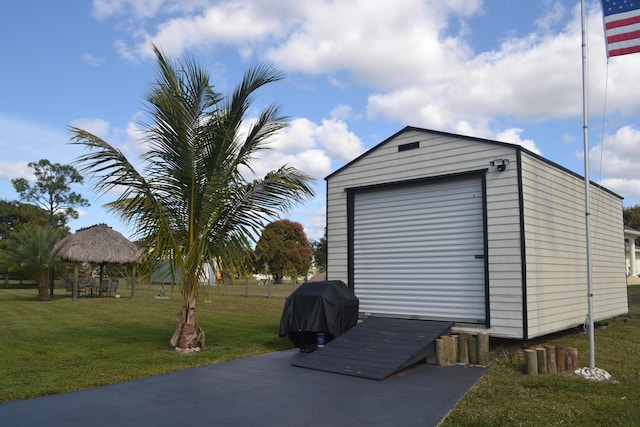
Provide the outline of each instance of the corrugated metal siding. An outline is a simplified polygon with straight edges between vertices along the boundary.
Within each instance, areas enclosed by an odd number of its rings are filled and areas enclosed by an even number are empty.
[[[360,301],[360,311],[365,313],[481,323],[485,323],[485,279],[482,180],[477,177],[458,180],[388,188],[381,190],[356,192],[354,202],[354,289]]]
[[[530,338],[569,328],[583,323],[588,312],[587,295],[586,243],[584,205],[584,180],[552,166],[532,156],[523,154],[523,190],[526,254],[527,306]],[[627,313],[626,281],[624,263],[624,238],[622,220],[622,200],[596,187],[591,185],[591,217],[592,273],[594,296],[594,319],[601,319]]]

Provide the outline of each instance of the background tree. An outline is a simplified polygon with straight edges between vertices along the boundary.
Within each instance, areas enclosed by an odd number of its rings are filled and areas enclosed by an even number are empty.
[[[9,267],[9,271],[18,274],[22,277],[33,280],[37,283],[39,300],[49,300],[48,284],[49,280],[49,273],[55,259],[54,246],[65,234],[64,230],[40,224],[24,224],[7,238],[7,245],[11,250],[3,250],[0,254],[1,262]]]
[[[634,205],[636,206],[628,207],[623,209],[623,221],[625,227],[640,230],[640,205]]]
[[[40,224],[44,225],[48,223],[49,217],[48,213],[40,207],[30,204],[13,201],[0,200],[0,241],[6,238],[21,225],[29,223],[34,224]]]
[[[11,181],[20,199],[32,203],[45,209],[49,215],[49,225],[65,226],[69,219],[78,219],[78,213],[74,208],[89,206],[89,202],[79,194],[71,191],[70,184],[83,184],[83,177],[72,165],[51,164],[49,160],[43,159],[36,163],[31,161],[28,166],[34,169],[36,181],[33,185],[23,178],[12,179]]]
[[[251,276],[254,271],[254,253],[252,248],[246,248],[243,255],[239,259],[235,265],[233,271],[225,271],[221,272],[222,280],[226,282],[229,279]]]
[[[307,273],[311,265],[313,251],[301,224],[286,219],[272,222],[266,226],[256,246],[255,250],[257,267],[267,266],[269,271],[272,275],[276,284],[282,283],[282,279],[285,274],[295,276]]]
[[[327,267],[327,230],[325,226],[324,235],[319,240],[315,240],[311,243],[313,251],[313,263],[315,267],[318,272],[325,272]]]
[[[146,125],[145,152],[139,160],[145,167],[141,172],[118,150],[95,135],[78,128],[72,128],[72,143],[83,145],[89,152],[76,160],[83,165],[82,171],[91,171],[96,179],[95,186],[98,191],[105,192],[117,187],[123,189],[119,198],[105,206],[133,225],[138,239],[152,243],[151,250],[144,252],[147,256],[167,265],[176,273],[184,307],[176,318],[178,325],[170,341],[173,346],[184,348],[203,347],[204,334],[196,323],[195,312],[199,284],[203,279],[205,263],[218,266],[221,271],[234,271],[245,262],[245,254],[252,244],[252,236],[257,236],[268,221],[314,193],[309,185],[310,177],[294,168],[285,166],[267,173],[264,177],[248,181],[242,173],[252,170],[252,162],[259,151],[265,148],[270,137],[286,126],[277,106],[268,106],[248,124],[245,117],[259,88],[283,78],[272,66],[262,64],[249,68],[241,82],[230,96],[223,97],[213,91],[208,73],[188,58],[176,65],[153,46],[158,61],[159,75],[146,98],[150,122]]]
[[[0,200],[0,272],[8,273],[12,265],[8,264],[8,258],[1,255],[5,251],[14,251],[8,238],[22,226],[26,224],[32,224],[47,225],[49,218],[48,213],[41,208],[31,204],[22,203],[18,201],[12,201]],[[8,276],[4,278],[8,281]]]

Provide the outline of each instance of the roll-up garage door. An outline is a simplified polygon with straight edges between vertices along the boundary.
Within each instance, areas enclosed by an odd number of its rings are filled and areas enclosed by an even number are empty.
[[[354,290],[360,301],[360,311],[370,315],[448,320],[485,324],[486,312],[485,295],[484,226],[482,181],[480,177],[460,179],[356,191],[354,195],[353,245]]]

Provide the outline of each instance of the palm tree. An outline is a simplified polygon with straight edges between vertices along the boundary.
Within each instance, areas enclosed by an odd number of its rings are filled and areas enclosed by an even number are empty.
[[[145,168],[141,172],[117,149],[98,137],[79,128],[71,127],[72,136],[71,143],[84,145],[88,152],[77,159],[84,172],[89,172],[96,180],[94,186],[100,193],[122,187],[123,193],[106,207],[135,226],[137,237],[144,241],[153,242],[152,249],[146,252],[153,260],[168,263],[177,278],[183,301],[183,310],[176,318],[178,325],[170,344],[184,349],[204,346],[204,334],[195,321],[195,310],[199,283],[202,279],[206,263],[215,264],[224,271],[230,271],[245,262],[244,257],[263,227],[280,213],[314,194],[310,184],[312,178],[299,170],[285,165],[259,179],[249,180],[242,174],[252,170],[252,162],[259,151],[265,149],[269,138],[285,127],[285,119],[276,106],[267,106],[257,118],[247,125],[246,116],[258,89],[283,77],[272,65],[260,64],[247,69],[241,82],[229,97],[224,97],[214,91],[208,73],[187,57],[180,63],[172,62],[154,45],[159,74],[146,99],[151,122],[145,125],[145,143],[149,150],[139,158]]]
[[[54,263],[56,252],[54,248],[56,243],[66,234],[64,229],[56,228],[34,223],[28,223],[23,225],[15,232],[10,235],[5,248],[0,255],[3,264],[7,265],[10,272],[18,273],[22,277],[33,280],[37,283],[39,300],[46,301],[51,298],[48,291],[49,273]]]

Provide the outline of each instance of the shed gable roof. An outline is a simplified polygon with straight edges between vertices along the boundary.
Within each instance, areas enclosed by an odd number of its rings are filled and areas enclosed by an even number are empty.
[[[465,135],[461,135],[448,132],[433,130],[411,126],[407,126],[362,154],[325,177],[326,181],[338,174],[382,147],[402,134],[408,132],[419,132],[427,134],[445,136],[466,140],[471,142],[495,145],[512,148],[517,152],[523,152],[540,160],[548,164],[553,167],[563,171],[584,180],[584,176],[575,172],[556,163],[519,145],[476,137]],[[592,181],[591,184],[621,199],[624,199],[620,195]]]
[[[329,179],[333,176],[348,168],[363,158],[368,156],[372,153],[404,133],[413,131],[428,134],[447,136],[463,139],[479,143],[491,144],[495,145],[506,146],[518,150],[523,150],[535,155],[535,154],[518,145],[509,143],[469,136],[455,134],[447,132],[431,130],[412,126],[407,126],[402,129],[373,147],[362,154],[325,177],[325,181]]]

